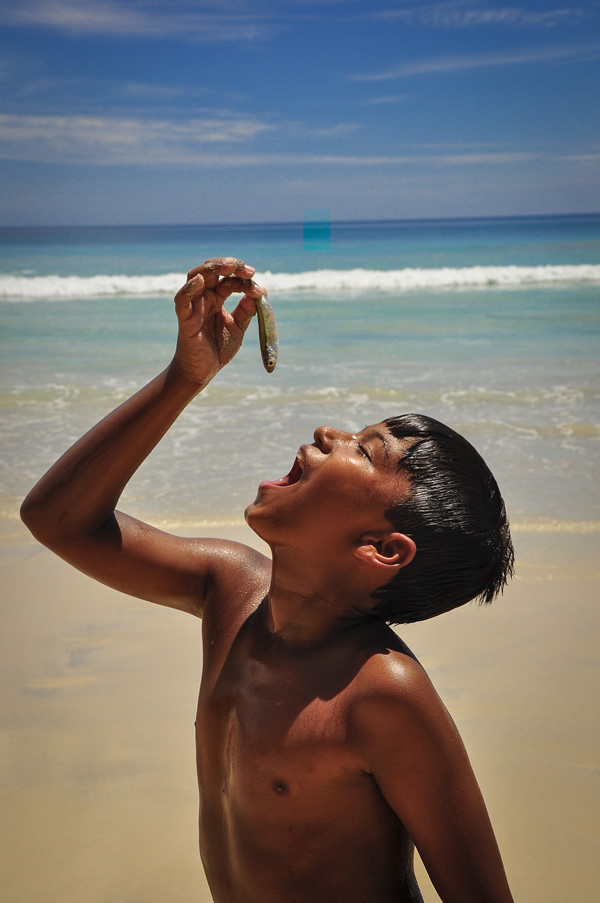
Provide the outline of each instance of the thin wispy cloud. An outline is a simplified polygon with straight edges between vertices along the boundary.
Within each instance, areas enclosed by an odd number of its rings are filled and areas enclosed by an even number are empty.
[[[1,115],[0,120],[0,158],[76,165],[127,166],[167,166],[180,165],[215,169],[277,165],[320,165],[345,167],[510,165],[529,161],[538,156],[534,152],[486,151],[459,153],[419,153],[392,155],[234,152],[232,146],[250,142],[273,127],[261,122],[241,119],[233,120],[197,119],[175,123],[165,120],[136,119],[132,117],[36,116]],[[219,151],[210,149],[219,144]]]
[[[583,154],[573,154],[565,155],[563,159],[566,161],[586,164],[591,163],[595,164],[600,163],[600,151],[591,152]]]
[[[107,99],[121,98],[157,102],[181,99],[188,101],[192,98],[204,98],[210,91],[202,85],[193,86],[127,81],[117,81],[87,77],[60,77],[43,75],[32,79],[12,79],[19,82],[13,88],[16,96],[21,100],[26,97],[44,104],[47,108],[50,103],[57,102],[58,97],[68,97],[72,103],[77,103],[80,98],[85,98],[88,107],[92,98],[99,98],[93,102],[105,107]]]
[[[375,21],[397,22],[407,25],[419,25],[428,27],[457,29],[481,26],[544,27],[549,28],[580,23],[584,20],[598,16],[598,10],[565,7],[535,11],[522,7],[492,7],[469,3],[464,0],[449,0],[451,2],[415,5],[408,7],[375,11],[370,16]]]
[[[137,99],[141,99],[160,102],[161,101],[175,100],[181,98],[189,97],[191,92],[189,86],[179,85],[136,82],[131,81],[119,85],[119,91],[123,96]],[[208,89],[196,85],[196,91],[199,95],[208,93]]]
[[[277,27],[256,13],[233,8],[224,9],[217,3],[197,3],[191,10],[188,4],[173,4],[170,8],[158,7],[150,0],[140,0],[135,5],[103,0],[21,0],[20,4],[4,5],[0,10],[0,24],[12,26],[55,29],[73,36],[100,35],[123,39],[131,37],[161,39],[168,37],[179,37],[187,41],[206,42],[224,42],[251,41],[272,36]]]
[[[311,134],[317,137],[327,138],[341,136],[357,131],[361,127],[359,123],[351,123],[345,122],[323,127],[313,127],[311,130]],[[306,132],[306,127],[304,127],[304,132]]]
[[[34,160],[67,164],[75,163],[101,165],[171,165],[181,162],[190,162],[200,158],[202,146],[237,144],[251,140],[273,127],[269,124],[247,119],[192,119],[185,121],[177,121],[123,117],[0,115],[0,157],[6,159]]]
[[[408,95],[406,94],[397,94],[395,95],[385,95],[369,98],[362,101],[366,105],[373,105],[377,106],[382,105],[391,105],[401,103],[407,101]]]
[[[205,118],[230,119],[249,118],[236,111],[231,97],[199,81],[187,83],[173,83],[114,78],[110,72],[105,78],[88,75],[67,76],[31,73],[26,64],[13,67],[4,80],[6,87],[3,112],[36,115],[104,116],[111,107],[117,116],[138,116],[143,112],[146,119],[165,115],[171,120],[178,116],[188,119],[192,116]],[[0,63],[0,86],[2,83],[2,67]]]
[[[352,81],[371,82],[385,81],[414,76],[491,67],[524,65],[545,62],[555,62],[597,59],[600,55],[600,44],[534,48],[519,50],[509,50],[476,54],[466,54],[423,59],[399,64],[378,72],[362,74],[355,74],[348,76]]]

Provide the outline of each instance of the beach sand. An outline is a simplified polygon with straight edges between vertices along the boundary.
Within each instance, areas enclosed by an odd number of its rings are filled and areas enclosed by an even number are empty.
[[[2,523],[0,544],[3,596],[0,632],[1,702],[0,762],[3,899],[6,903],[186,903],[210,901],[197,851],[197,810],[193,726],[201,664],[200,623],[185,615],[125,597],[93,582],[39,547],[16,521]],[[470,606],[400,632],[424,664],[460,728],[488,804],[516,901],[543,903],[595,900],[600,882],[600,725],[597,713],[600,630],[598,534],[517,532],[518,577],[500,600],[486,610]],[[261,545],[246,528],[228,527],[197,532],[225,536]],[[419,868],[425,900],[432,903],[439,899]]]

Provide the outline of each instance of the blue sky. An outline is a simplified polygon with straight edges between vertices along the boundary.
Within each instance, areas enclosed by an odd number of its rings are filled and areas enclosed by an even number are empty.
[[[600,208],[600,3],[595,0],[506,0],[374,0],[360,3],[349,0],[171,0],[14,0],[0,8],[0,225],[300,221],[306,208],[328,209],[333,220],[598,212]]]

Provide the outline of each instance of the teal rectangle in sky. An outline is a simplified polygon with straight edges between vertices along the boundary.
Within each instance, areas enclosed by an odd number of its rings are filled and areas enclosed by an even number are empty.
[[[304,212],[303,235],[303,242],[305,250],[329,250],[331,237],[330,212],[328,209],[306,209]]]

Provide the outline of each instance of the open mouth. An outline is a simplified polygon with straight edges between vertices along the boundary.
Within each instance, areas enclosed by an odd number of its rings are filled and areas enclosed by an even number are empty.
[[[295,484],[299,482],[303,475],[303,463],[298,455],[295,459],[291,469],[287,475],[275,481],[265,481],[263,485],[268,485],[280,487],[287,487]]]
[[[303,468],[298,457],[296,457],[291,469],[288,474],[276,482],[281,486],[289,486],[299,482],[303,474]]]

